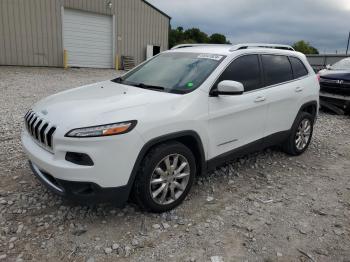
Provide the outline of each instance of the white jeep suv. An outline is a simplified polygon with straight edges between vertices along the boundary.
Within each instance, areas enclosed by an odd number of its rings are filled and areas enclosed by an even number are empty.
[[[181,203],[188,193],[196,176],[233,158],[273,145],[281,144],[286,153],[297,156],[306,150],[310,142],[319,105],[319,85],[317,77],[303,54],[296,52],[287,46],[262,44],[237,45],[182,45],[160,54],[118,78],[69,90],[49,97],[37,103],[25,116],[25,128],[22,135],[22,142],[33,172],[51,191],[68,198],[86,202],[109,201],[122,205],[131,197],[144,209],[155,212],[162,212],[172,209]]]

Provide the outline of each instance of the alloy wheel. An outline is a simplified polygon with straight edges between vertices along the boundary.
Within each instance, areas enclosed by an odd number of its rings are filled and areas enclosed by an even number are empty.
[[[311,132],[312,126],[311,121],[308,119],[303,119],[300,124],[299,126],[296,134],[295,141],[296,148],[300,151],[304,150],[308,144],[311,136]]]
[[[182,196],[188,184],[190,176],[190,166],[188,161],[183,155],[179,154],[171,154],[162,159],[156,166],[152,174],[150,182],[150,190],[152,199],[157,203],[163,205],[167,205],[172,203],[178,199]]]

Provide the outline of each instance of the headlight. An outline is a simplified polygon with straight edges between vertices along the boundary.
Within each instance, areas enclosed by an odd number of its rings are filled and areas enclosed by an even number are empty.
[[[78,138],[87,137],[94,137],[109,136],[123,134],[129,132],[136,126],[137,122],[136,120],[132,120],[132,121],[121,122],[119,123],[109,124],[97,126],[81,128],[74,129],[70,131],[66,134],[66,137],[74,137]]]

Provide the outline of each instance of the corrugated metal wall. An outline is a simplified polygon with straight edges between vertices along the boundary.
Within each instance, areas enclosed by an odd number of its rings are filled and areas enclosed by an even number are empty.
[[[141,62],[145,59],[146,53],[146,46],[149,44],[162,46],[162,50],[168,49],[168,40],[169,18],[165,16],[141,0],[0,0],[0,65],[50,66],[63,66],[62,26],[61,7],[83,10],[102,14],[115,15],[115,50],[117,55],[130,55],[135,57],[137,63]],[[112,4],[112,8],[107,7],[110,1]]]
[[[55,0],[0,0],[0,65],[24,65],[47,66],[62,66],[62,52],[60,2]]]
[[[318,71],[325,68],[327,64],[328,65],[331,65],[343,59],[350,57],[349,55],[333,54],[323,54],[325,55],[320,54],[318,55],[306,55],[308,60],[310,64],[314,69],[316,71]]]

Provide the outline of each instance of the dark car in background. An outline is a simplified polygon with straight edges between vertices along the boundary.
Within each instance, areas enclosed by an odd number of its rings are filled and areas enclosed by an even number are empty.
[[[326,69],[320,71],[319,73],[320,87],[321,105],[338,113],[350,113],[350,58],[345,58],[336,63],[332,65],[328,65]]]

